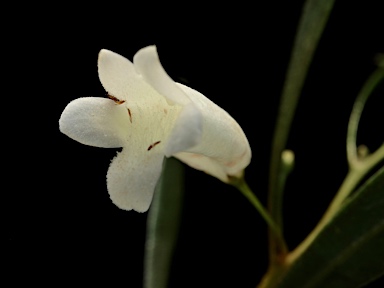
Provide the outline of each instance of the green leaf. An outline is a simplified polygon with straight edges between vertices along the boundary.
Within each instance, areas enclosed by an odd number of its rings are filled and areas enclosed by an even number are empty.
[[[283,187],[278,187],[281,167],[281,152],[285,149],[291,125],[302,88],[306,78],[309,67],[321,35],[324,29],[333,6],[335,0],[307,0],[304,5],[293,48],[284,85],[272,144],[272,148],[269,184],[269,209],[273,219],[280,227],[282,224],[282,218],[281,214],[282,206],[282,193]],[[270,250],[272,259],[276,249],[279,250],[275,245],[273,238],[270,238]]]
[[[317,288],[346,288],[360,287],[384,274],[384,167],[382,167],[350,197],[346,201],[340,211],[324,229],[303,254],[289,266],[286,273],[277,287],[282,288],[286,287]]]
[[[147,236],[144,263],[144,288],[167,288],[172,258],[177,239],[180,222],[182,207],[182,201],[184,189],[184,165],[174,158],[164,159],[164,167],[163,172],[156,189],[149,213],[147,223]]]

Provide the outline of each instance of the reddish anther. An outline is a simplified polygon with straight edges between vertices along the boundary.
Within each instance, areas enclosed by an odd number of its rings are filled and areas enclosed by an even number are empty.
[[[152,144],[148,147],[147,151],[149,151],[158,144],[162,142],[160,141],[158,141]]]
[[[129,108],[127,108],[130,121],[132,124],[132,116],[131,112]]]
[[[119,105],[124,103],[126,101],[124,100],[120,100],[114,96],[108,94],[108,98],[109,98],[115,102],[116,104],[120,104]]]

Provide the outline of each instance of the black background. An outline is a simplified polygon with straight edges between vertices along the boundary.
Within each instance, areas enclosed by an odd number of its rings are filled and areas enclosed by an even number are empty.
[[[5,233],[6,274],[12,279],[12,288],[25,281],[55,288],[58,283],[92,285],[107,281],[107,287],[142,287],[143,256],[147,213],[121,211],[110,202],[106,187],[105,178],[109,163],[119,149],[100,149],[79,144],[59,132],[58,120],[62,111],[71,100],[86,96],[104,97],[105,93],[97,77],[97,54],[102,47],[118,53],[131,60],[136,51],[145,46],[155,44],[164,68],[173,79],[187,84],[205,95],[227,111],[239,122],[248,137],[253,153],[252,164],[246,169],[246,179],[262,202],[266,203],[268,167],[272,134],[282,86],[303,1],[279,1],[259,2],[245,7],[239,3],[223,4],[211,8],[206,5],[180,3],[176,6],[125,3],[121,6],[108,3],[85,7],[58,3],[49,7],[22,7],[28,18],[14,11],[14,21],[20,24],[6,31],[4,62],[11,65],[6,69],[4,116],[15,111],[14,116],[6,116],[4,127],[10,138],[5,143],[6,185],[4,189]],[[368,2],[337,1],[315,56],[298,108],[288,145],[296,154],[296,166],[287,184],[284,210],[286,239],[290,248],[294,248],[313,228],[346,174],[345,139],[349,114],[358,91],[375,67],[373,59],[377,53],[384,51],[382,43],[384,23],[378,1]],[[234,189],[200,172],[187,168],[185,203],[179,242],[173,266],[170,287],[256,287],[267,267],[267,245],[266,226],[252,206]],[[358,141],[373,150],[383,142],[383,94],[383,88],[369,99],[362,121]],[[381,287],[381,280],[367,287]]]

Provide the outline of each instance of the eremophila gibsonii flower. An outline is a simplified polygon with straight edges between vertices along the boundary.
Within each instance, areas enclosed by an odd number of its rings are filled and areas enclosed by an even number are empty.
[[[59,123],[61,132],[81,143],[92,146],[108,148],[123,147],[122,151],[113,159],[107,173],[107,188],[113,202],[121,209],[143,212],[148,210],[153,197],[154,189],[161,173],[164,156],[169,157],[173,156],[195,169],[201,170],[225,182],[229,182],[229,176],[241,177],[244,169],[250,162],[251,150],[244,132],[235,120],[226,112],[199,92],[172,80],[161,66],[155,46],[150,46],[137,51],[133,63],[116,53],[106,50],[100,50],[98,64],[99,78],[110,98],[87,97],[77,99],[69,103],[62,113]]]

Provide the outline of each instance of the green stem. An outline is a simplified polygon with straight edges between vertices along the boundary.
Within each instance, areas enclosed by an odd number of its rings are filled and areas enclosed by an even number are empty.
[[[310,245],[323,229],[338,212],[346,199],[356,188],[365,175],[381,161],[384,159],[384,144],[372,154],[361,158],[358,157],[356,145],[356,137],[360,118],[366,102],[374,89],[383,78],[384,80],[384,69],[380,67],[367,79],[356,100],[352,110],[348,126],[346,146],[347,150],[347,157],[349,165],[349,171],[340,188],[327,210],[315,228],[297,248],[288,255],[287,259],[287,263],[291,263],[297,259]]]
[[[294,166],[294,159],[295,157],[293,151],[289,150],[284,150],[281,155],[281,168],[279,172],[276,188],[278,192],[277,193],[281,197],[277,197],[274,204],[276,213],[274,219],[281,231],[283,231],[283,198],[286,182],[289,175],[292,171]],[[289,251],[287,251],[286,247],[278,247],[278,251],[285,255]]]
[[[261,216],[266,222],[270,230],[275,235],[276,239],[279,239],[279,242],[281,246],[286,247],[285,242],[282,236],[281,229],[271,217],[267,210],[266,209],[261,203],[257,197],[252,191],[246,182],[243,176],[242,178],[235,179],[237,180],[231,182],[231,186],[232,185],[238,189],[249,201],[256,209],[260,214]]]
[[[375,70],[365,83],[356,99],[355,103],[352,110],[348,126],[347,137],[347,144],[346,142],[347,150],[347,158],[350,166],[358,165],[358,158],[356,146],[356,138],[358,127],[362,112],[366,102],[371,94],[378,84],[384,77],[384,68],[379,68]]]
[[[325,27],[335,0],[306,0],[304,5],[295,40],[282,93],[281,102],[279,106],[278,116],[272,142],[272,146],[269,176],[269,184],[268,207],[270,214],[275,221],[281,216],[282,190],[278,187],[281,170],[282,169],[280,160],[281,154],[286,147],[292,121],[293,121],[297,104],[314,54],[321,35]],[[269,237],[269,253],[270,263],[275,262],[283,256],[278,254],[285,250],[278,246],[278,242],[270,232]]]
[[[352,166],[350,170],[339,189],[339,190],[325,213],[315,228],[297,248],[288,255],[286,260],[288,265],[296,260],[311,244],[315,239],[321,232],[326,225],[333,219],[340,209],[347,197],[355,190],[357,186],[360,182],[367,174],[373,168],[380,162],[384,160],[384,144],[372,154],[363,159],[356,162],[354,166]]]

